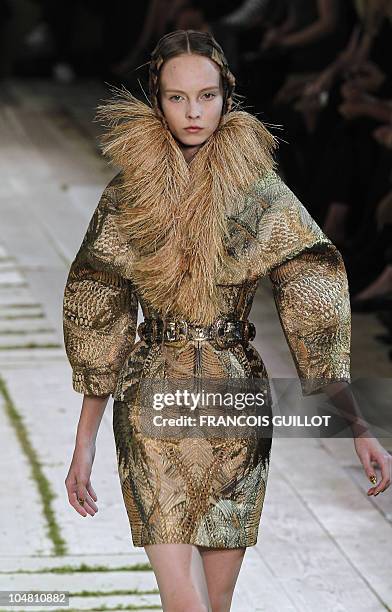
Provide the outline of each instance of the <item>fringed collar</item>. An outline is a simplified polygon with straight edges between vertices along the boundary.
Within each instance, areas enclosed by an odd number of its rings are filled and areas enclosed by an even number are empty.
[[[217,275],[227,255],[224,246],[228,231],[227,218],[240,210],[245,195],[256,181],[275,166],[273,152],[276,146],[276,139],[256,117],[244,111],[232,111],[224,115],[217,129],[199,149],[188,164],[177,142],[162,120],[150,106],[140,101],[125,89],[115,90],[113,98],[97,108],[97,118],[109,121],[109,128],[101,139],[103,153],[122,170],[119,215],[115,218],[120,234],[132,245],[133,255],[132,279],[142,296],[164,316],[180,317],[197,324],[208,325],[219,316],[221,309],[216,283]]]

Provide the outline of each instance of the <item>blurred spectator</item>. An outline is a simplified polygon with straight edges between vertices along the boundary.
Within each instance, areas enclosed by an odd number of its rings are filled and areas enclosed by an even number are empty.
[[[284,138],[289,144],[282,143],[279,158],[287,180],[301,198],[308,200],[307,186],[308,182],[307,174],[311,171],[316,158],[314,149],[318,147],[318,137],[315,133],[318,119],[318,110],[309,105],[301,105],[303,92],[308,83],[315,78],[346,44],[352,27],[353,17],[348,4],[335,0],[297,0],[289,3],[286,18],[281,24],[267,32],[261,43],[261,49],[265,52],[275,50],[286,60],[284,80],[267,104],[266,110],[272,122],[284,125]],[[318,221],[318,207],[312,206],[311,211]],[[267,54],[264,64],[268,62]]]
[[[381,197],[387,181],[388,171],[388,160],[373,136],[373,131],[381,121],[390,121],[391,109],[388,97],[392,94],[391,83],[391,70],[387,60],[392,55],[392,24],[387,9],[390,3],[378,4],[377,8],[383,7],[383,11],[378,10],[376,14],[368,12],[360,30],[356,29],[346,51],[325,71],[309,95],[320,95],[320,81],[325,88],[328,82],[329,106],[335,120],[328,122],[329,137],[324,139],[324,153],[318,160],[318,168],[313,181],[313,199],[317,190],[323,195],[318,204],[326,214],[323,228],[332,239],[342,244],[346,241],[346,232],[363,236],[369,229],[370,216],[366,212],[370,205],[367,200]],[[379,176],[379,185],[373,180],[369,186],[369,177]]]

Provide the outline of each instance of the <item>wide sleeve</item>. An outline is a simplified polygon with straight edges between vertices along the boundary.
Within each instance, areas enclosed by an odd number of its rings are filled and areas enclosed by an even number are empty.
[[[80,247],[70,268],[64,291],[63,302],[63,331],[66,353],[72,369],[72,383],[75,391],[88,395],[105,396],[110,394],[114,395],[119,372],[124,360],[135,341],[138,307],[137,295],[130,280],[122,276],[117,263],[124,252],[114,221],[112,212],[116,191],[117,175],[105,189],[91,219]]]
[[[272,171],[261,187],[259,193],[266,207],[267,218],[261,221],[261,228],[268,237],[275,252],[273,263],[267,271],[272,284],[274,298],[282,328],[293,358],[304,396],[322,392],[324,386],[330,383],[340,381],[350,382],[351,312],[347,274],[341,253],[322,231],[301,202],[276,173]]]

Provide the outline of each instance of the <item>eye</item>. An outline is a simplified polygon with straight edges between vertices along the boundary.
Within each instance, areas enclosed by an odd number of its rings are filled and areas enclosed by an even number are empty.
[[[168,99],[173,100],[173,98],[175,102],[179,101],[177,99],[182,97],[179,95],[173,95]]]
[[[209,96],[211,97],[207,98],[208,100],[212,99],[216,96],[215,94],[211,92],[208,92],[203,95],[205,96]]]

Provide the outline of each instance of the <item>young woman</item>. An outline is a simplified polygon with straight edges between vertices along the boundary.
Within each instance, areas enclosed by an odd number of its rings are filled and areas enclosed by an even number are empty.
[[[90,479],[96,436],[109,395],[114,395],[113,423],[120,480],[134,545],[144,547],[154,569],[165,611],[228,611],[246,547],[256,544],[268,473],[271,438],[151,436],[144,429],[148,406],[141,397],[141,381],[184,379],[246,380],[268,378],[264,363],[250,342],[256,332],[248,317],[259,279],[267,274],[272,281],[280,319],[299,374],[304,396],[348,385],[350,378],[350,311],[346,272],[339,252],[276,173],[272,156],[276,141],[263,124],[248,112],[232,109],[235,81],[220,46],[209,33],[177,30],[163,37],[153,52],[150,64],[150,105],[140,101],[123,89],[99,109],[100,117],[108,119],[111,126],[104,138],[104,151],[121,170],[105,189],[69,273],[64,295],[64,339],[73,374],[73,388],[84,395],[73,458],[66,481],[70,504],[83,516],[96,514],[97,498]],[[387,453],[373,437],[355,437],[356,449],[373,484],[369,495],[383,490],[389,485]],[[191,555],[197,549],[202,557],[209,602],[205,600],[191,570]],[[139,302],[145,318],[138,328],[140,340],[135,344]],[[370,462],[376,459],[383,470],[379,483]]]

